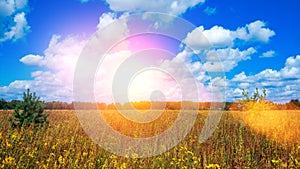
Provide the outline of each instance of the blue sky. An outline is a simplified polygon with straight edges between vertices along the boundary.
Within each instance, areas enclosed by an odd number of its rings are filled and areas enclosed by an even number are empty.
[[[221,79],[223,83],[227,85],[227,92],[226,96],[228,101],[233,101],[241,96],[241,89],[245,88],[252,91],[257,87],[267,89],[271,101],[282,102],[300,98],[300,87],[296,85],[300,83],[300,47],[298,42],[300,38],[300,24],[297,11],[300,6],[300,2],[295,0],[278,3],[269,0],[261,1],[257,0],[245,1],[227,0],[219,1],[215,0],[167,1],[154,1],[148,2],[136,0],[128,2],[113,0],[93,0],[82,2],[78,0],[20,0],[8,1],[4,0],[0,2],[0,57],[0,97],[8,100],[15,99],[20,99],[22,92],[29,87],[40,94],[43,100],[49,100],[72,101],[72,80],[65,77],[72,74],[71,69],[75,66],[58,66],[56,60],[67,58],[73,60],[74,65],[83,46],[92,35],[101,27],[99,21],[103,23],[119,19],[122,15],[153,11],[167,13],[181,17],[195,25],[205,35],[214,48],[209,50],[218,54],[224,64],[226,79]],[[184,42],[199,49],[197,42],[197,32],[189,32],[191,36],[186,38]],[[204,62],[210,63],[211,61],[208,55],[204,56],[208,58]],[[189,61],[190,66],[195,65],[193,61]]]

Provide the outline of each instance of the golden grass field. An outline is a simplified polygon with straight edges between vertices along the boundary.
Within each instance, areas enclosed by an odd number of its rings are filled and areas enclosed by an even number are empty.
[[[198,143],[198,136],[203,126],[207,111],[200,111],[195,124],[191,131],[188,135],[182,142],[172,149],[158,156],[146,158],[129,158],[117,156],[106,151],[96,144],[85,134],[80,125],[75,112],[66,110],[61,110],[57,111],[50,111],[49,122],[49,126],[35,130],[33,128],[23,129],[10,129],[8,119],[12,111],[0,111],[0,168],[80,168],[196,168],[238,168],[242,169],[247,168],[251,169],[258,168],[300,168],[300,111],[271,111],[257,112],[253,111],[245,112],[238,111],[224,112],[217,129],[209,140],[201,144]],[[125,119],[114,110],[110,110],[103,113],[108,123],[116,130],[125,135],[133,137],[147,137],[158,134],[168,128],[173,123],[177,116],[178,111],[169,110],[164,112],[161,117],[155,120],[155,122],[146,124],[135,124]]]

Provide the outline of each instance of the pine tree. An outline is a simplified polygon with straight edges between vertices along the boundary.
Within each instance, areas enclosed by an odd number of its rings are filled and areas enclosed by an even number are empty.
[[[18,127],[27,127],[31,125],[32,124],[34,124],[34,126],[42,125],[47,123],[47,118],[49,114],[44,113],[45,104],[44,102],[39,100],[40,98],[36,96],[35,92],[31,94],[29,89],[26,90],[28,91],[23,93],[23,101],[18,104],[17,105],[14,110],[13,116],[9,118],[10,123],[13,128]]]

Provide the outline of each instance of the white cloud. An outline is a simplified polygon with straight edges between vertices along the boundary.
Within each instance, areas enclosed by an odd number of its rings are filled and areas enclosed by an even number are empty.
[[[117,17],[115,13],[103,13],[99,18],[99,22],[97,26],[98,30],[105,28],[107,26],[117,20]]]
[[[11,24],[1,24],[0,31],[0,43],[9,40],[15,41],[23,37],[29,32],[30,28],[28,24],[25,15],[26,17],[25,11],[27,4],[27,0],[10,0],[6,1],[1,1],[0,4],[0,23],[4,23],[6,22]]]
[[[291,57],[287,58],[285,65],[287,68],[296,67],[300,67],[300,55],[298,55],[294,58],[295,57]]]
[[[270,58],[275,56],[275,51],[271,50],[265,52],[262,54],[263,55],[259,57],[263,58]]]
[[[236,82],[249,82],[250,81],[249,77],[248,79],[245,73],[246,72],[242,72],[234,76],[231,80],[231,81]]]
[[[275,80],[279,78],[280,78],[281,75],[279,74],[281,73],[275,70],[270,69],[266,69],[262,71],[255,75],[255,78],[258,79],[262,79]]]
[[[217,11],[216,8],[206,7],[204,11],[204,13],[206,13],[208,15],[212,15],[216,14]]]
[[[215,26],[208,30],[204,30],[204,26],[200,26],[192,31],[193,32],[188,33],[186,39],[183,41],[188,45],[192,48],[192,49],[197,51],[202,49],[206,49],[212,47],[222,47],[231,46],[233,45],[233,41],[235,38],[233,32],[229,30],[219,26]]]
[[[25,8],[28,2],[28,0],[15,0],[15,3],[16,9],[21,9]]]
[[[291,57],[287,58],[285,65],[285,67],[284,68],[280,70],[280,73],[283,78],[300,78],[300,55],[295,56],[297,57]]]
[[[0,18],[3,17],[9,16],[16,12],[16,11],[21,10],[26,7],[27,3],[27,0],[2,0],[4,1],[0,1]]]
[[[259,21],[256,21],[246,25],[245,27],[239,28],[238,28],[236,32],[237,32],[237,36],[239,39],[246,40],[251,40],[264,42],[268,42],[270,38],[271,37],[275,35],[275,32],[272,30],[268,28],[265,28],[266,24],[262,21],[258,20]]]
[[[14,1],[0,1],[0,17],[3,16],[1,17],[10,16],[15,10],[15,6]]]
[[[21,62],[27,65],[33,65],[40,66],[42,70],[35,71],[31,73],[33,80],[17,80],[11,83],[7,86],[0,87],[0,91],[6,90],[4,98],[9,97],[8,93],[13,93],[12,97],[19,97],[13,99],[19,99],[22,92],[29,88],[34,92],[38,93],[42,100],[49,101],[55,100],[66,101],[70,101],[72,98],[72,89],[73,77],[75,66],[77,59],[80,54],[82,49],[86,42],[85,40],[81,40],[79,36],[70,36],[62,40],[58,35],[54,35],[51,40],[48,47],[44,52],[44,56],[30,54],[25,56],[20,59],[20,63]]]
[[[245,27],[237,28],[237,30],[232,30],[226,29],[220,26],[214,26],[211,28],[207,30],[205,30],[203,26],[200,26],[195,29],[189,33],[188,32],[187,36],[184,41],[187,45],[191,47],[195,52],[199,52],[199,50],[201,50],[209,48],[219,48],[230,47],[234,45],[234,41],[237,39],[248,41],[268,42],[270,38],[271,37],[275,35],[274,31],[267,28],[265,28],[265,23],[261,21],[256,21],[246,25]]]
[[[22,92],[29,88],[33,91],[36,91],[43,100],[48,101],[56,100],[65,101],[72,101],[72,96],[74,73],[77,61],[83,49],[87,42],[86,37],[73,35],[74,36],[68,36],[64,38],[58,35],[53,35],[50,41],[47,49],[45,49],[43,55],[29,54],[21,58],[20,62],[30,66],[40,66],[39,70],[31,72],[32,80],[16,80],[9,85],[0,87],[0,97],[14,99],[18,99]],[[108,40],[93,44],[93,38],[91,42],[97,50],[101,46],[109,44],[109,40],[119,39],[125,36],[127,31],[126,19],[118,19],[111,17],[115,20],[121,20],[115,24],[112,29],[105,30],[100,32],[102,37]],[[112,19],[109,17],[100,17],[100,23],[108,23]],[[110,64],[107,64],[105,70],[109,69]],[[125,44],[122,49],[127,47]],[[113,16],[109,14],[105,16]],[[108,80],[108,77],[104,78]]]
[[[226,87],[228,83],[228,82],[226,78],[219,77],[215,77],[217,78],[213,78],[210,82],[210,85],[218,87]]]
[[[237,48],[238,49],[227,48],[223,49],[211,50],[208,51],[205,58],[206,59],[206,63],[204,64],[208,72],[228,72],[238,65],[239,62],[243,60],[247,60],[251,58],[250,56],[255,53],[256,53],[256,50],[252,47],[246,50],[242,51],[241,51]]]
[[[188,9],[197,5],[198,4],[202,3],[206,0],[192,0],[188,1],[184,0],[175,0],[177,1],[171,0],[150,1],[134,0],[129,1],[111,0],[106,0],[106,1],[109,5],[109,6],[111,10],[119,12],[119,11],[126,12],[159,12],[171,14],[176,16],[182,14]]]
[[[21,58],[19,61],[27,65],[36,65],[41,66],[45,64],[44,59],[45,58],[39,55],[34,55],[30,54],[28,55],[27,55]]]
[[[248,76],[243,72],[234,76],[230,81],[232,85],[231,85],[229,90],[232,91],[237,87],[240,89],[244,88],[248,91],[253,92],[256,87],[261,88],[266,88],[268,92],[268,98],[273,101],[280,102],[285,102],[291,99],[295,98],[299,98],[300,92],[300,86],[298,85],[300,81],[300,68],[299,70],[300,62],[300,55],[295,56],[287,58],[286,62],[285,67],[279,70],[266,69],[254,75]],[[235,94],[229,97],[232,99],[239,96]]]
[[[4,37],[0,38],[0,42],[6,41],[11,39],[11,40],[15,41],[21,38],[29,32],[30,28],[30,26],[28,26],[27,21],[25,17],[25,13],[23,12],[15,15],[14,20],[15,25],[10,28],[10,31],[4,33]]]

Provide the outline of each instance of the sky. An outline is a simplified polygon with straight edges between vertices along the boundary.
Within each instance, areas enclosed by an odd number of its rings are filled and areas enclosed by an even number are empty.
[[[111,39],[129,38],[116,45],[112,51],[105,56],[102,63],[97,68],[97,72],[93,80],[95,87],[94,96],[97,101],[110,102],[115,101],[136,101],[154,98],[169,100],[195,99],[193,93],[197,92],[196,101],[210,101],[214,95],[222,101],[235,101],[241,98],[242,89],[252,92],[257,88],[267,90],[267,99],[276,102],[287,102],[292,99],[300,99],[300,47],[298,42],[300,38],[300,24],[297,11],[300,6],[300,1],[292,0],[279,3],[269,0],[238,1],[234,0],[182,0],[148,1],[134,0],[130,1],[102,0],[0,0],[0,98],[8,100],[21,99],[24,91],[28,88],[35,92],[45,101],[74,101],[74,88],[79,86],[74,81],[79,59],[88,53],[82,49],[90,44],[96,32],[105,32],[111,23],[120,22],[116,27],[110,27],[107,36]],[[157,30],[162,30],[166,27],[171,30],[185,30],[179,26],[172,27],[177,16],[194,25],[194,29],[188,30],[184,36],[176,40],[163,36],[143,35],[135,37],[129,37],[141,23],[130,24],[128,18],[135,14],[142,15],[146,12],[158,12],[172,15],[171,19],[162,20],[153,14],[146,17]],[[120,76],[124,78],[128,76],[127,82],[114,84],[114,80]],[[149,68],[134,74],[128,73],[142,67]],[[160,48],[164,50],[148,52],[144,49]],[[127,64],[122,73],[115,73]],[[113,91],[124,90],[121,94]],[[124,100],[123,95],[129,96]],[[79,87],[85,90],[84,86]]]

